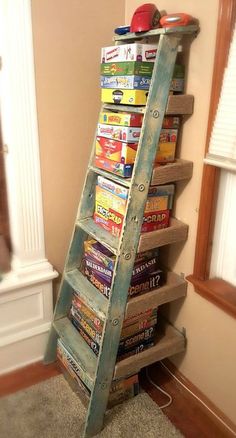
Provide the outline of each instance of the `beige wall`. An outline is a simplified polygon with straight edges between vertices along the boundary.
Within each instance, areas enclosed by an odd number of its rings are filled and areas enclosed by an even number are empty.
[[[46,250],[49,261],[60,271],[62,271],[84,178],[99,107],[99,70],[100,50],[102,46],[112,44],[112,33],[115,26],[129,22],[133,12],[143,1],[131,0],[119,2],[111,1],[89,2],[58,0],[32,0],[33,29],[35,50],[36,79],[43,191]],[[177,273],[183,272],[187,275],[192,273],[197,224],[202,168],[209,103],[213,63],[217,16],[218,0],[198,1],[182,0],[180,9],[178,0],[158,0],[158,9],[166,9],[168,13],[182,11],[192,14],[200,20],[201,32],[191,45],[187,86],[187,91],[195,96],[195,104],[194,115],[186,121],[184,126],[180,153],[181,157],[194,161],[194,176],[188,184],[179,184],[176,208],[176,216],[190,225],[188,242],[183,245],[172,246],[165,251],[167,262]],[[235,320],[194,292],[193,288],[189,285],[187,298],[169,306],[167,310],[172,320],[179,328],[186,327],[188,342],[186,353],[172,358],[182,373],[204,392],[219,408],[235,422],[236,389],[235,365],[236,361],[235,340]],[[125,4],[126,2],[126,20],[124,20]]]
[[[32,14],[35,57],[36,85],[40,143],[46,251],[46,256],[56,269],[62,272],[65,258],[71,235],[96,125],[100,103],[99,77],[100,59],[100,51],[102,46],[112,45],[113,29],[124,22],[124,14],[125,10],[124,1],[104,0],[97,2],[74,0],[32,0]]]
[[[158,0],[156,4],[159,9],[166,9],[167,13],[180,12],[186,12],[199,19],[201,32],[191,44],[188,70],[187,87],[187,92],[193,94],[195,98],[194,114],[184,125],[180,154],[182,158],[194,160],[194,172],[193,177],[189,183],[179,185],[176,207],[176,216],[180,219],[189,224],[189,237],[187,242],[183,245],[170,246],[165,252],[169,265],[178,273],[192,274],[193,267],[202,169],[202,161],[204,153],[210,94],[214,55],[218,7],[218,0],[198,1],[181,0],[181,8],[177,0]],[[236,355],[235,337],[236,331],[236,321],[232,318],[194,292],[193,288],[189,283],[187,298],[167,307],[167,312],[177,327],[185,327],[187,331],[187,353],[174,357],[173,361],[184,375],[191,381],[236,424],[236,375],[235,371]],[[130,0],[126,2],[126,22],[129,22],[135,8],[142,4],[142,1]]]

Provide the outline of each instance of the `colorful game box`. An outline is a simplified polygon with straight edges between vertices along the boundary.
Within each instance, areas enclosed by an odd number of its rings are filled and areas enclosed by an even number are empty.
[[[104,124],[99,123],[97,127],[97,135],[103,137],[109,138],[110,139],[119,140],[125,142],[136,143],[139,139],[141,131],[141,128],[134,127],[120,126]]]
[[[101,157],[95,155],[94,164],[95,166],[108,172],[110,172],[118,175],[124,178],[130,178],[132,174],[133,168],[133,164],[124,164],[120,162],[113,161],[105,158],[101,158]]]
[[[73,294],[72,305],[75,309],[81,313],[86,320],[90,321],[91,326],[101,334],[103,329],[104,322],[102,318],[100,318],[98,313],[96,313],[82,301],[78,291],[73,291]]]
[[[72,352],[70,352],[69,347],[66,348],[60,338],[59,338],[57,342],[57,356],[66,367],[69,373],[73,375],[74,372],[76,375],[86,387],[89,391],[92,390],[93,384],[93,382],[91,378],[86,372],[85,368],[73,358]]]
[[[121,232],[123,223],[127,200],[114,193],[114,187],[121,187],[126,196],[128,196],[128,190],[118,184],[112,182],[106,178],[98,177],[98,183],[96,187],[95,202],[94,221],[115,236],[119,236]],[[145,209],[143,227],[140,231],[145,232],[167,227],[169,223],[169,214],[168,210],[172,208],[174,192],[175,188],[173,183],[168,185],[156,186],[150,186]],[[113,189],[106,188],[110,185]]]
[[[57,357],[61,366],[63,370],[67,371],[71,376],[77,383],[80,388],[87,398],[89,397],[92,389],[92,387],[86,376],[81,375],[78,366],[77,362],[67,347],[66,348],[61,339],[58,339],[57,348]],[[120,379],[113,380],[111,384],[108,405],[109,408],[116,404],[136,395],[139,393],[139,383],[138,374],[130,376]],[[82,378],[85,377],[85,380]]]
[[[176,116],[165,116],[163,120],[162,129],[179,129],[180,125],[180,117]]]
[[[100,84],[102,89],[103,88],[124,89],[130,90],[134,89],[143,90],[148,90],[150,86],[151,81],[151,77],[132,75],[128,75],[126,76],[101,76]]]
[[[101,111],[99,117],[99,123],[122,126],[137,127],[141,127],[142,125],[143,118],[143,114],[134,113],[116,112],[105,111]]]
[[[108,159],[112,161],[119,162],[122,164],[134,164],[138,143],[129,143],[102,137],[97,136],[96,141],[96,157],[104,159]]]
[[[164,211],[156,211],[145,213],[147,212],[144,213],[143,222],[141,230],[142,233],[154,231],[166,228],[169,226],[170,214],[170,210],[166,210]]]
[[[131,284],[135,282],[140,279],[147,278],[151,274],[156,272],[159,267],[159,261],[158,256],[153,255],[145,260],[136,261],[133,270],[131,280]],[[85,251],[83,261],[85,269],[86,267],[97,273],[100,277],[105,279],[111,285],[113,273],[113,268],[111,269],[107,268],[103,263],[98,261],[92,257],[91,257],[89,253]]]
[[[101,49],[101,63],[111,63],[118,62],[135,61],[142,62],[140,61],[149,62],[154,62],[156,57],[158,45],[135,43],[130,44],[124,44],[115,46],[111,46],[107,47]]]
[[[129,297],[136,295],[144,293],[162,286],[165,281],[165,273],[161,269],[157,269],[156,271],[152,273],[147,277],[139,277],[136,281],[131,283],[128,292]],[[108,299],[110,295],[111,285],[111,281],[101,276],[99,273],[88,266],[85,266],[83,272],[87,279]]]
[[[101,75],[115,76],[132,75],[136,75],[147,76],[151,77],[153,69],[153,63],[147,62],[143,62],[130,61],[126,62],[122,62],[108,63],[101,64]]]
[[[155,159],[155,163],[159,163],[163,164],[164,163],[173,162],[175,158],[175,153],[177,141],[178,131],[178,129],[162,129],[160,135],[159,142]]]
[[[123,104],[130,105],[146,105],[147,101],[148,94],[148,90],[137,90],[139,89],[133,90],[128,90],[124,89],[124,90],[113,88],[115,89],[109,88],[102,88],[101,91],[101,101],[105,103]]]

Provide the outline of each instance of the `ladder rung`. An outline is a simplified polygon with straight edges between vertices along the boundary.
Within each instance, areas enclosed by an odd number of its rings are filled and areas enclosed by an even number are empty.
[[[99,293],[98,289],[93,286],[87,279],[78,269],[73,269],[75,270],[70,271],[65,274],[65,279],[70,285],[78,294],[81,298],[83,302],[89,306],[92,310],[96,312],[96,313],[100,319],[105,320],[109,301],[106,298],[102,293]]]
[[[97,363],[97,359],[95,355],[88,345],[67,317],[54,321],[53,325],[59,336],[62,340],[65,345],[69,350],[72,354],[76,361],[81,367],[85,373],[90,384],[91,388],[92,388],[94,382]]]
[[[78,226],[84,230],[87,234],[91,236],[103,245],[108,249],[114,254],[117,255],[119,243],[119,238],[112,235],[94,222],[93,218],[87,218],[81,220],[77,222],[77,226]]]
[[[146,32],[138,33],[132,33],[130,32],[126,34],[122,35],[115,35],[113,38],[114,41],[122,41],[139,40],[147,37],[151,37],[158,36],[162,34],[169,34],[173,33],[190,34],[195,33],[199,31],[199,27],[198,24],[190,24],[192,25],[184,26],[169,27],[164,28],[152,29]]]
[[[89,169],[97,174],[105,177],[117,183],[129,188],[131,184],[131,179],[129,178],[123,178],[118,176],[113,173],[109,172],[107,172],[94,166],[90,165],[89,168]]]
[[[103,109],[107,109],[112,111],[116,111],[134,113],[139,113],[144,114],[146,109],[146,106],[141,106],[123,105],[118,105],[106,103],[103,104]]]

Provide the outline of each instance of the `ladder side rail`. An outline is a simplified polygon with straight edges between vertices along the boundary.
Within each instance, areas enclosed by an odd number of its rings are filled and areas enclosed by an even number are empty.
[[[53,321],[55,321],[66,316],[67,315],[71,304],[72,296],[72,290],[66,281],[65,276],[66,272],[80,266],[83,254],[83,244],[87,237],[87,233],[77,226],[77,221],[82,218],[92,216],[94,208],[95,196],[95,188],[97,179],[97,175],[92,171],[89,170],[89,166],[93,163],[96,144],[96,136],[97,132],[95,132],[93,143],[85,178],[81,195],[81,197],[71,238],[62,276],[56,304],[53,317]],[[52,323],[49,334],[48,341],[44,357],[44,363],[47,364],[55,361],[58,335]]]
[[[145,205],[152,174],[152,169],[163,120],[176,58],[178,45],[181,39],[181,35],[161,35],[158,47],[158,55],[154,67],[151,85],[149,93],[143,125],[134,167],[124,223],[114,272],[107,318],[104,330],[98,361],[95,383],[90,400],[84,433],[84,437],[92,437],[101,430],[108,399],[110,386],[116,361],[117,353],[126,305],[131,276],[139,240]]]

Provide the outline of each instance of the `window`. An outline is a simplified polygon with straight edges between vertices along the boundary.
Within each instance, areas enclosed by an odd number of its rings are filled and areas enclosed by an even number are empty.
[[[222,249],[219,244],[214,249],[214,253],[212,258],[212,245],[215,227],[215,233],[219,229],[221,220],[217,212],[217,198],[222,196],[222,182],[227,179],[232,177],[225,178],[225,174],[215,165],[204,164],[202,183],[202,188],[200,204],[198,228],[195,257],[194,270],[193,274],[187,278],[192,282],[196,291],[219,306],[232,315],[236,317],[236,287],[232,285],[232,276],[225,281],[222,274],[222,264],[221,267],[221,275],[216,262],[214,261],[219,260],[219,253]],[[212,86],[211,101],[209,114],[208,129],[206,144],[206,149],[208,153],[209,142],[215,117],[220,95],[223,78],[224,69],[227,64],[229,48],[235,24],[236,12],[236,2],[233,0],[220,0],[219,5],[218,28],[216,42],[216,50]],[[210,278],[210,274],[218,276],[215,278]],[[219,182],[221,178],[221,186],[219,191]],[[219,274],[222,278],[218,278]]]

